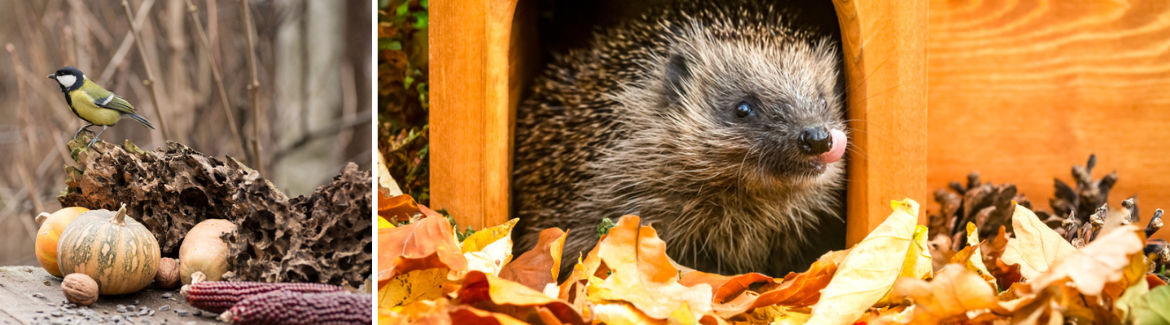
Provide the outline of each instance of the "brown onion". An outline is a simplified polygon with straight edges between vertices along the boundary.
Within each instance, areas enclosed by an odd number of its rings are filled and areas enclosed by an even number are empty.
[[[219,281],[227,270],[227,261],[229,250],[227,243],[220,237],[224,234],[235,231],[236,227],[233,223],[222,219],[209,219],[201,222],[191,229],[181,245],[179,253],[179,268],[182,284],[190,284],[192,272],[201,272],[206,275],[208,281]]]

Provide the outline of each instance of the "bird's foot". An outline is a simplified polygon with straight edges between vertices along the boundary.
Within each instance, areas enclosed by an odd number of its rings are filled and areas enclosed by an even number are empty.
[[[82,131],[86,131],[92,134],[94,133],[93,131],[89,130],[88,131],[88,127],[94,126],[94,124],[90,124],[80,128],[79,130],[75,132],[75,134],[73,138],[74,140],[77,139],[82,132]]]
[[[100,139],[96,137],[95,137],[89,141],[87,145],[86,150],[89,150],[92,146],[94,144]]]

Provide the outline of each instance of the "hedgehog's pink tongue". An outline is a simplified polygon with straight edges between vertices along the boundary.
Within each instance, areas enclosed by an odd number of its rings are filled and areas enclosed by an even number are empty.
[[[821,161],[827,164],[840,160],[844,154],[847,143],[846,135],[840,130],[834,129],[830,131],[832,139],[832,146],[829,151],[822,154],[818,157]]]

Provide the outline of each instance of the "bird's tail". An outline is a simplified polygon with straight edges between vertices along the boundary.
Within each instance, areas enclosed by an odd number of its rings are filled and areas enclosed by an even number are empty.
[[[155,128],[150,121],[149,121],[145,118],[139,115],[131,113],[127,114],[124,114],[131,118],[139,122],[147,127],[151,129],[155,129]]]

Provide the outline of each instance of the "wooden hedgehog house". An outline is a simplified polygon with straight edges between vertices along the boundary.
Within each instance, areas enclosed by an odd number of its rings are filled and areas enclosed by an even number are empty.
[[[431,1],[430,54],[431,106],[431,207],[448,209],[460,224],[478,228],[502,223],[509,218],[512,151],[515,111],[527,82],[543,65],[536,27],[539,0],[487,0],[483,1]],[[872,0],[832,0],[840,28],[848,95],[846,106],[852,131],[850,140],[855,150],[850,150],[847,189],[847,245],[859,241],[890,214],[889,200],[911,198],[925,205],[927,201],[927,97],[926,86],[927,4],[925,0],[890,1]]]

